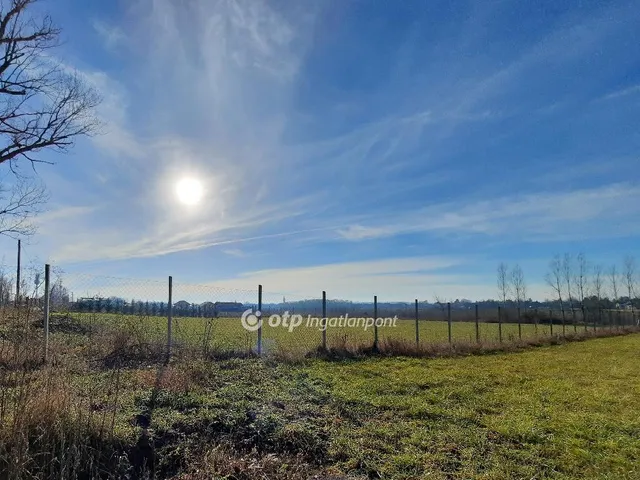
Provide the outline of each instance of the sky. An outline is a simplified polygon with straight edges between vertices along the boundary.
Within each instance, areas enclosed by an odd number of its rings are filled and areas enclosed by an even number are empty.
[[[77,289],[138,295],[135,285],[174,278],[174,284],[194,284],[217,291],[253,292],[260,282],[268,292],[293,298],[312,298],[325,289],[329,298],[397,300],[480,299],[497,297],[496,268],[500,262],[523,267],[530,297],[540,299],[553,297],[543,278],[553,254],[584,252],[592,264],[621,265],[624,255],[640,256],[640,14],[636,1],[387,1],[137,0],[120,1],[42,0],[36,10],[49,13],[64,32],[55,56],[101,93],[103,101],[97,113],[103,124],[100,135],[79,140],[70,154],[40,153],[40,158],[56,163],[36,167],[51,196],[45,212],[37,218],[38,234],[25,242],[24,255],[33,262],[54,263]],[[178,203],[174,187],[183,177],[201,180],[205,196],[197,206]],[[15,265],[15,241],[0,239],[5,265]]]

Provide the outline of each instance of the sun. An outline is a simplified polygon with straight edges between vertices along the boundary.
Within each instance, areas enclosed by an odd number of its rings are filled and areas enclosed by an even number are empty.
[[[195,205],[199,203],[203,196],[203,185],[199,180],[192,178],[182,178],[176,185],[176,194],[179,201],[185,205]]]

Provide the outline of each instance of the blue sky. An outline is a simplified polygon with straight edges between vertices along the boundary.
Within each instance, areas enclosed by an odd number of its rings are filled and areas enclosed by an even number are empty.
[[[66,156],[41,155],[57,164],[37,169],[52,194],[48,211],[38,219],[39,233],[24,249],[27,256],[54,263],[69,273],[159,279],[172,274],[177,281],[246,289],[263,282],[265,290],[308,298],[325,288],[332,297],[362,299],[377,294],[381,300],[496,297],[495,273],[498,262],[522,265],[534,299],[552,296],[543,279],[550,258],[556,253],[584,251],[592,263],[620,264],[625,253],[640,256],[640,10],[635,2],[568,1],[368,2],[208,1],[144,0],[109,2],[70,0],[43,1],[38,8],[49,11],[64,31],[60,60],[86,78],[104,97],[99,112],[104,134],[82,141]],[[205,200],[195,208],[178,204],[173,187],[183,177],[199,177],[205,188]],[[13,241],[1,240],[6,264],[13,262]]]

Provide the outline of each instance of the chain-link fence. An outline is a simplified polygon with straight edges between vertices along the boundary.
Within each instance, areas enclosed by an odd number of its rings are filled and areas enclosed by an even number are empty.
[[[230,289],[212,285],[187,283],[170,278],[162,281],[120,278],[74,273],[63,274],[55,269],[39,272],[35,269],[21,276],[21,289],[16,288],[16,278],[0,272],[0,308],[28,306],[42,328],[46,345],[51,335],[77,347],[80,352],[108,362],[111,356],[155,360],[169,354],[193,354],[206,357],[255,354],[299,357],[324,351],[360,352],[370,350],[393,352],[418,352],[434,347],[451,347],[469,345],[517,344],[547,337],[558,337],[638,326],[638,312],[632,310],[592,308],[549,309],[512,305],[453,303],[429,303],[421,301],[394,302],[374,295],[370,301],[350,301],[326,292],[304,296],[272,291],[261,286],[251,290]]]
[[[241,320],[243,313],[248,310],[254,312],[258,310],[258,296],[256,291],[220,288],[216,286],[194,284],[174,281],[171,294],[173,303],[172,318],[172,347],[179,350],[197,352],[207,356],[216,355],[245,354],[257,351],[257,332],[243,328]]]

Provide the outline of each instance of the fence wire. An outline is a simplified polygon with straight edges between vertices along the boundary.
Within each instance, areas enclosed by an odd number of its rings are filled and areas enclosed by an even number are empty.
[[[243,328],[241,318],[245,311],[257,312],[258,297],[256,291],[224,288],[212,285],[192,284],[174,280],[172,293],[173,301],[172,320],[174,348],[199,352],[205,355],[226,355],[232,353],[249,353],[257,349],[257,333]]]
[[[276,292],[260,288],[241,290],[205,284],[193,284],[173,279],[170,290],[169,280],[147,280],[101,276],[52,270],[49,280],[50,334],[82,347],[84,352],[102,360],[114,354],[152,361],[169,352],[199,355],[205,357],[254,354],[303,356],[324,350],[357,351],[380,348],[390,351],[408,351],[446,345],[514,343],[543,338],[604,330],[621,329],[638,324],[638,313],[619,309],[585,308],[552,309],[480,304],[472,305],[457,302],[432,304],[424,301],[389,302],[383,296],[373,297],[368,301],[350,301],[329,292],[324,300],[322,293],[303,295]],[[44,275],[35,269],[21,276],[21,287],[18,294],[13,276],[0,274],[0,308],[26,304],[42,320],[44,309]]]

